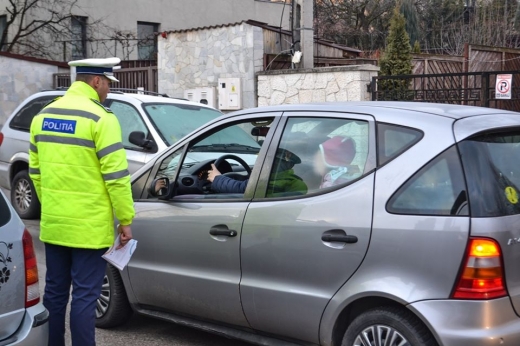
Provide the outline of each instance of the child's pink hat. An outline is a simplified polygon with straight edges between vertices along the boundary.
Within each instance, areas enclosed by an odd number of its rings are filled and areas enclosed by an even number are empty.
[[[319,147],[323,158],[326,165],[330,167],[342,167],[350,165],[355,156],[356,152],[356,146],[354,141],[349,137],[335,136],[320,144]]]

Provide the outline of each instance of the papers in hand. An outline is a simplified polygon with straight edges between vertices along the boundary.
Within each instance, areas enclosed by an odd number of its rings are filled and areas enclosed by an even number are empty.
[[[134,239],[129,240],[127,244],[123,247],[119,249],[116,248],[120,245],[120,235],[118,235],[114,243],[107,251],[102,257],[109,263],[114,266],[120,270],[123,270],[128,263],[132,255],[135,250],[137,243],[138,242]]]

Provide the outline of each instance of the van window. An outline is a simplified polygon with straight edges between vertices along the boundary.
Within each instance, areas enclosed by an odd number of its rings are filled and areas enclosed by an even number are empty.
[[[50,95],[48,96],[41,97],[31,101],[27,104],[14,116],[9,125],[11,128],[24,131],[29,131],[32,120],[49,102],[57,97],[56,95]]]
[[[482,134],[462,141],[459,145],[465,174],[467,179],[471,213],[472,217],[488,217],[520,214],[519,190],[520,186],[520,142],[520,130],[516,129],[509,132],[499,132]]]
[[[122,135],[122,143],[126,149],[137,149],[142,150],[142,148],[134,144],[130,143],[129,138],[131,132],[138,131],[145,133],[145,138],[149,138],[149,133],[148,129],[144,123],[138,111],[132,105],[115,100],[110,104],[110,107],[116,117],[117,117],[120,124]]]
[[[144,109],[168,146],[172,145],[189,133],[212,120],[222,115],[219,111],[209,108],[186,104],[157,103],[153,104],[147,104],[143,106]]]

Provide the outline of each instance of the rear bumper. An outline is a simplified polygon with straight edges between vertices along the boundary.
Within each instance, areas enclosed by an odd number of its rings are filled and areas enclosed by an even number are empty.
[[[7,162],[0,161],[0,187],[7,189],[10,189],[10,185],[9,172],[11,164]]]
[[[513,309],[509,298],[501,298],[496,300],[481,301],[446,300],[424,301],[411,304],[408,307],[424,320],[442,346],[489,346],[493,345],[508,346],[520,346],[520,319]]]
[[[44,304],[40,303],[37,305],[27,309],[24,319],[18,331],[13,336],[6,340],[0,341],[0,346],[48,346],[48,323],[49,313],[43,305]]]

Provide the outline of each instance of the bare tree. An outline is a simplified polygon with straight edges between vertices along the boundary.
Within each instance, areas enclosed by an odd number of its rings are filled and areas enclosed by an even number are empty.
[[[508,0],[315,0],[316,8],[316,26],[318,36],[360,49],[366,52],[385,49],[385,38],[388,34],[390,13],[392,8],[398,3],[401,11],[405,16],[407,31],[412,39],[412,45],[418,40],[423,52],[462,55],[465,43],[493,46],[500,46],[514,48],[520,48],[520,6],[518,1]]]
[[[5,11],[8,16],[5,29],[0,41],[0,46],[4,47],[5,51],[28,55],[47,57],[46,49],[49,45],[48,39],[41,41],[44,35],[62,33],[64,29],[69,32],[72,14],[76,6],[77,0],[9,0]]]
[[[386,34],[388,30],[392,10],[395,6],[395,0],[316,0],[316,9],[317,15],[316,19],[319,36],[366,51],[372,51],[380,48],[384,46]]]
[[[135,32],[125,32],[104,24],[106,22],[105,18],[93,18],[80,15],[85,12],[79,7],[78,0],[9,0],[4,10],[0,9],[0,15],[4,12],[7,16],[6,26],[0,41],[0,45],[3,51],[35,57],[64,61],[74,57],[74,51],[80,49],[84,55],[95,56],[100,52],[116,55],[124,59],[128,59],[137,46],[138,40]],[[77,32],[73,26],[72,22],[80,22],[86,26],[84,32]]]

